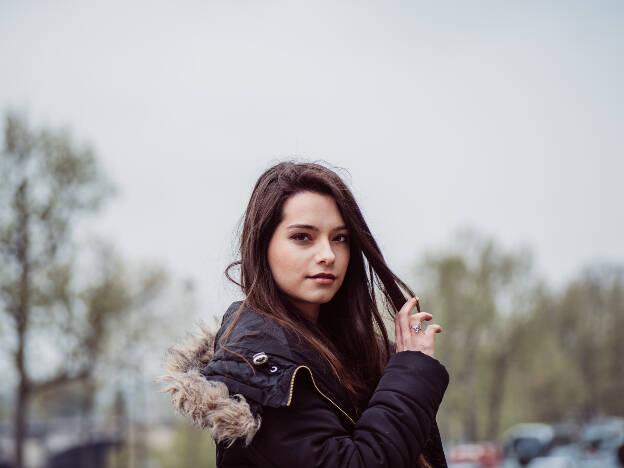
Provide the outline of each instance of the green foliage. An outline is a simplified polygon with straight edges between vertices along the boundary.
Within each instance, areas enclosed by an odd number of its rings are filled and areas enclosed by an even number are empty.
[[[94,152],[89,146],[76,144],[65,131],[32,129],[21,115],[7,113],[3,146],[0,156],[0,325],[0,351],[7,354],[16,376],[14,434],[16,445],[15,466],[23,467],[22,446],[30,404],[36,402],[34,409],[40,416],[69,415],[79,407],[82,415],[88,415],[94,408],[97,379],[107,367],[116,369],[130,361],[140,366],[137,356],[148,356],[139,350],[153,314],[153,304],[166,284],[168,278],[160,267],[145,269],[137,274],[131,273],[109,243],[96,241],[85,250],[75,243],[73,227],[86,216],[96,211],[114,189],[99,168]],[[43,354],[41,349],[54,351]]]
[[[420,268],[420,282],[425,286],[424,296],[427,302],[425,309],[431,311],[444,330],[436,350],[437,355],[450,371],[451,382],[440,413],[442,429],[457,438],[477,439],[494,437],[498,431],[509,365],[516,343],[522,340],[533,292],[537,287],[531,277],[531,256],[527,251],[503,252],[494,242],[468,232],[458,237],[453,250],[427,256]]]
[[[418,271],[427,310],[433,313],[435,322],[440,323],[444,331],[437,340],[436,355],[448,368],[451,380],[439,414],[440,427],[446,437],[453,439],[494,439],[513,424],[532,421],[553,422],[584,419],[601,414],[624,415],[624,362],[621,358],[624,354],[624,267],[594,266],[558,293],[549,291],[532,271],[530,253],[525,250],[505,252],[492,241],[471,233],[463,233],[448,251],[428,256],[421,264]]]
[[[624,394],[624,365],[621,360],[624,355],[624,267],[597,265],[588,269],[577,279],[569,284],[558,299],[556,307],[552,311],[553,334],[557,344],[570,360],[572,369],[578,373],[584,384],[584,394],[579,407],[584,417],[605,413],[616,415],[624,415],[624,402],[621,396]]]
[[[25,343],[39,339],[38,333],[66,335],[77,330],[71,328],[75,315],[71,302],[75,280],[75,248],[71,228],[84,216],[95,211],[112,192],[112,187],[99,169],[92,149],[85,145],[76,144],[65,131],[33,130],[24,117],[13,113],[7,113],[4,135],[4,147],[0,155],[0,314],[6,314],[2,321],[4,326],[2,331],[15,341],[18,352],[24,354],[16,364],[18,373],[25,378],[32,371]],[[65,374],[72,374],[76,369],[65,369]]]
[[[164,269],[156,265],[132,271],[108,242],[94,239],[86,246],[76,245],[72,229],[81,218],[94,212],[115,189],[101,171],[93,150],[88,146],[75,143],[66,131],[31,128],[23,116],[9,112],[6,118],[4,147],[0,155],[0,273],[0,334],[16,346],[10,351],[21,357],[12,363],[20,379],[29,383],[30,393],[46,392],[53,387],[91,378],[102,371],[101,366],[108,366],[117,370],[124,365],[140,365],[139,359],[130,358],[132,351],[142,356],[140,347],[155,327],[145,327],[145,323],[154,323],[157,310],[153,305],[167,284],[168,277]],[[55,351],[42,366],[34,353],[39,347],[53,347]]]

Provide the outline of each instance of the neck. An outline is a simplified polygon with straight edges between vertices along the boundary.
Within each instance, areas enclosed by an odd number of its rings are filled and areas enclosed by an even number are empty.
[[[305,304],[297,303],[299,304],[293,304],[299,314],[303,316],[306,320],[316,325],[318,321],[318,317],[320,308],[319,304],[313,304],[309,303]]]

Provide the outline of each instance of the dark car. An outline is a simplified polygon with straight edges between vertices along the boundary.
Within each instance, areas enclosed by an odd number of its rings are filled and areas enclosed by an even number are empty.
[[[503,435],[503,455],[506,461],[506,466],[526,466],[533,459],[546,454],[552,441],[555,439],[555,431],[551,425],[540,423],[524,423],[512,427]]]

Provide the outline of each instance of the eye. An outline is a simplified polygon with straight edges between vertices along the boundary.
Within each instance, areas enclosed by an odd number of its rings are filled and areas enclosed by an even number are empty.
[[[345,234],[340,234],[336,236],[335,240],[338,240],[339,243],[340,242],[345,243],[349,241],[349,239],[347,235]],[[337,239],[341,239],[339,240]]]
[[[301,241],[309,240],[310,239],[310,235],[307,233],[297,233],[290,236],[290,239]]]

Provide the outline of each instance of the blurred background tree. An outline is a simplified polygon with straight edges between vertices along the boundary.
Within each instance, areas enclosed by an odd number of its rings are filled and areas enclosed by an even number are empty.
[[[564,290],[553,311],[554,328],[557,332],[554,337],[557,345],[569,358],[580,378],[585,383],[580,404],[580,409],[585,417],[595,416],[603,412],[620,415],[624,414],[624,365],[621,360],[624,353],[624,268],[620,266],[602,264],[588,267],[580,277],[569,284]]]
[[[620,396],[624,393],[624,367],[620,358],[624,350],[624,270],[621,266],[593,265],[559,292],[550,291],[534,271],[531,252],[527,249],[506,252],[494,241],[472,231],[459,232],[449,249],[427,255],[417,266],[415,281],[424,300],[422,309],[431,311],[444,330],[436,348],[436,354],[449,370],[451,381],[439,414],[441,431],[452,440],[496,440],[506,428],[520,422],[539,421],[553,423],[568,421],[583,422],[600,415],[624,415],[624,405]]]
[[[424,289],[424,310],[431,310],[444,331],[440,341],[438,355],[449,368],[452,379],[441,412],[442,430],[448,434],[455,434],[471,440],[496,437],[499,430],[505,389],[515,349],[525,336],[525,322],[533,302],[532,297],[539,284],[532,276],[532,258],[529,251],[505,252],[493,241],[468,230],[458,234],[452,250],[428,255],[419,266],[417,283]]]
[[[101,240],[93,240],[88,249],[81,250],[74,240],[72,228],[82,217],[96,211],[113,192],[112,186],[100,170],[91,147],[76,145],[65,131],[31,130],[24,116],[8,112],[5,123],[4,146],[0,160],[0,312],[7,317],[1,319],[4,350],[12,356],[11,362],[17,376],[14,403],[14,463],[17,468],[24,466],[23,449],[30,400],[39,395],[51,395],[60,389],[81,387],[77,404],[82,415],[84,434],[88,434],[89,417],[98,383],[96,377],[103,366],[119,369],[122,365],[140,365],[136,358],[145,335],[155,328],[144,326],[156,313],[152,303],[159,297],[168,281],[166,272],[160,267],[152,266],[136,271],[127,268],[112,246]],[[67,399],[59,399],[59,412],[68,411]]]

